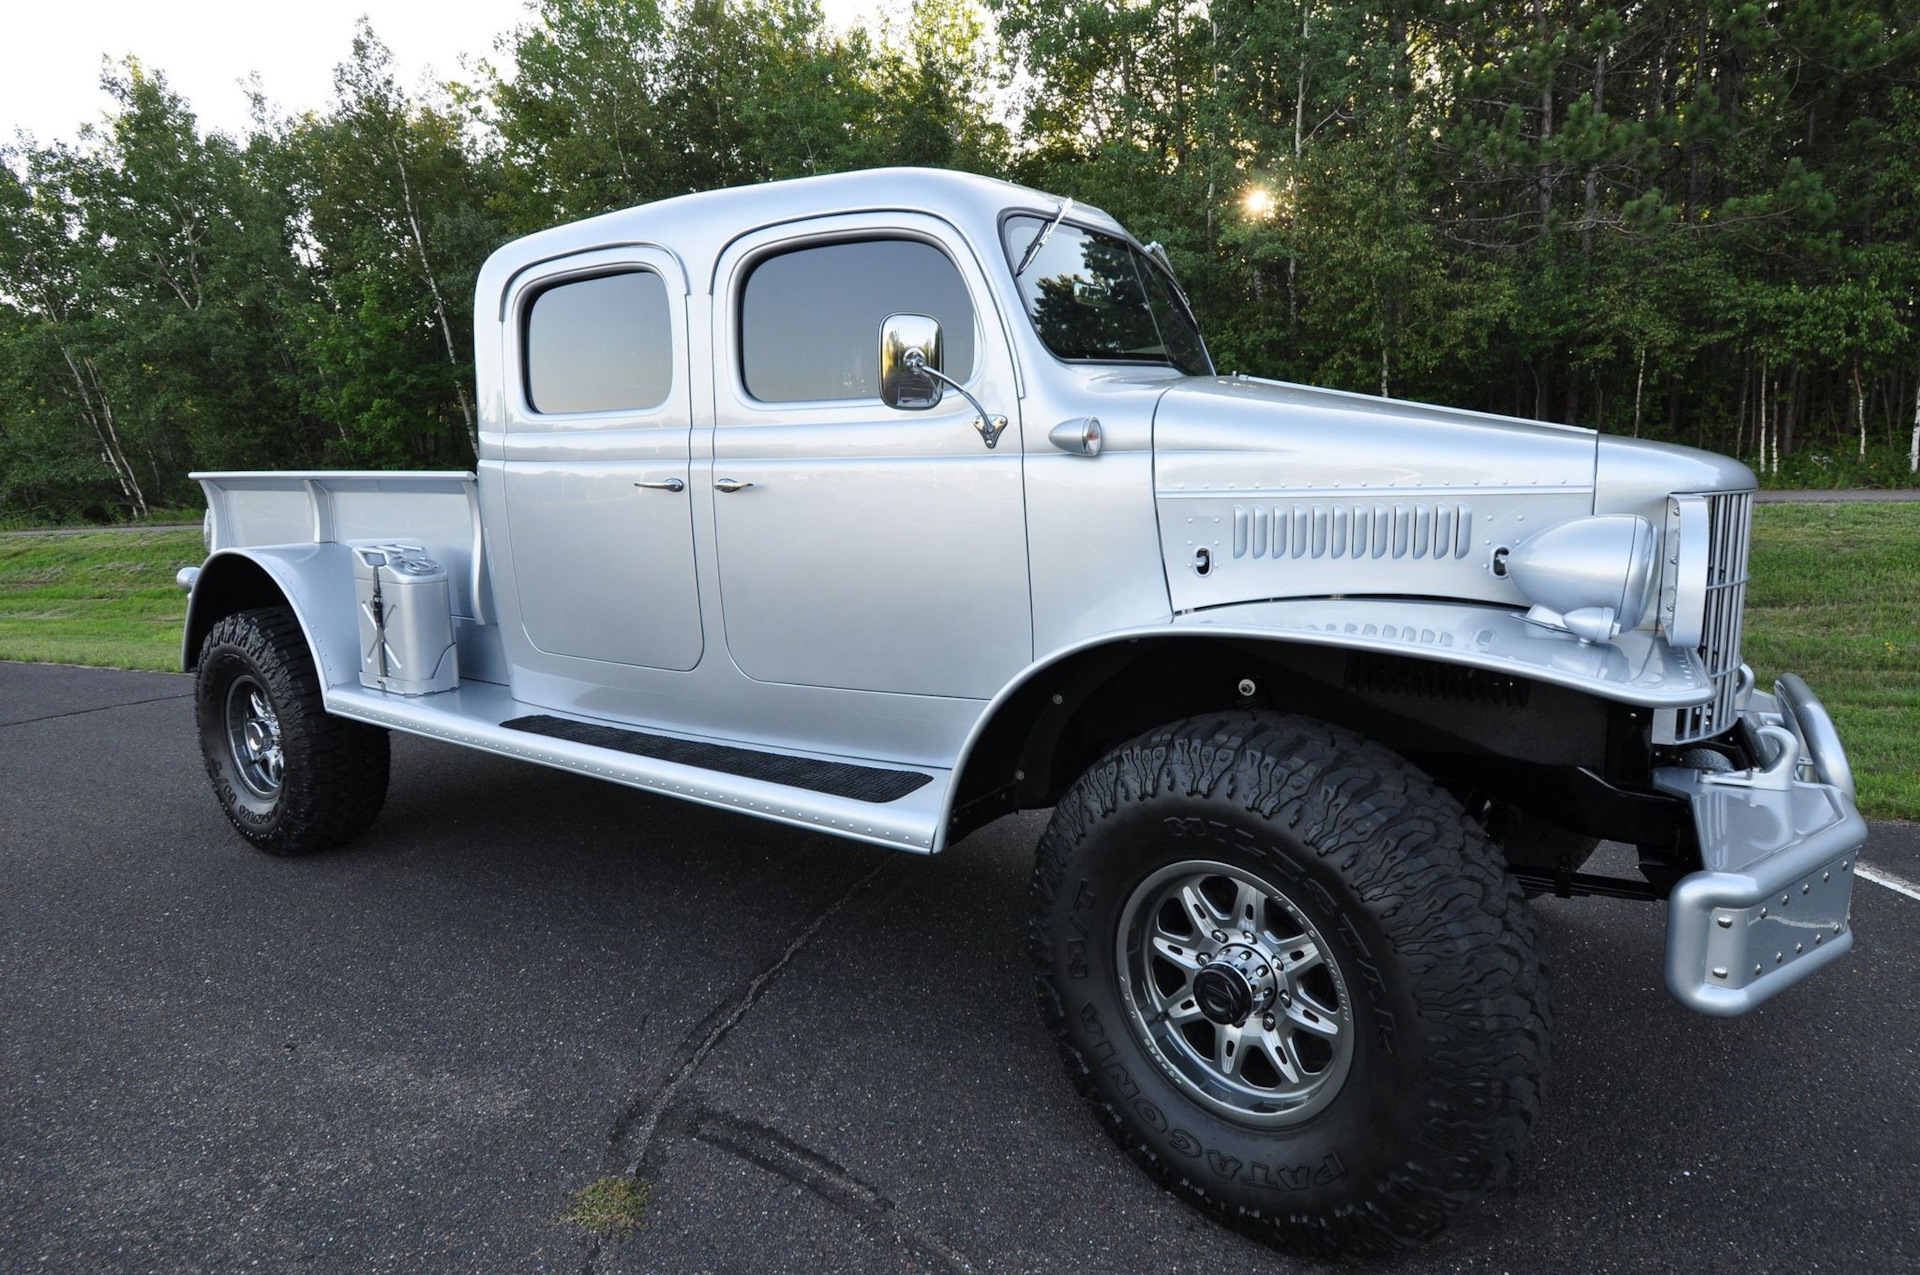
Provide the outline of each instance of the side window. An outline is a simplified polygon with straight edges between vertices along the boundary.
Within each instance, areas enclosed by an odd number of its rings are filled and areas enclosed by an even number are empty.
[[[802,248],[766,258],[753,267],[741,296],[740,353],[744,383],[752,397],[773,403],[878,397],[878,340],[882,320],[894,313],[926,314],[941,323],[947,374],[964,382],[972,373],[975,355],[974,313],[964,282],[952,261],[939,248],[913,239],[875,239]]]
[[[649,271],[631,270],[562,282],[539,291],[525,310],[524,343],[525,392],[530,407],[543,414],[637,410],[658,406],[666,400],[672,387],[674,357],[668,293],[661,276]]]

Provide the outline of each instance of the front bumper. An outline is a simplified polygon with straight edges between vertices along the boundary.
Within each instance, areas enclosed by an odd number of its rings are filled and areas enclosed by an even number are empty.
[[[1799,678],[1789,674],[1776,683],[1774,694],[1750,692],[1738,725],[1757,764],[1749,770],[1717,772],[1674,767],[1655,770],[1655,785],[1690,801],[1703,867],[1679,881],[1670,896],[1666,970],[1669,989],[1680,1002],[1711,1016],[1738,1016],[1837,959],[1852,946],[1849,911],[1856,856],[1867,829],[1855,808],[1851,769],[1826,709]]]

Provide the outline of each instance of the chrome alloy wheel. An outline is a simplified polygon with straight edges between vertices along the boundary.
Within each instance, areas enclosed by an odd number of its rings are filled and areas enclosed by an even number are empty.
[[[1355,1031],[1345,980],[1320,931],[1285,894],[1250,871],[1218,862],[1186,861],[1163,867],[1136,886],[1120,913],[1116,945],[1121,995],[1131,1027],[1166,1074],[1199,1103],[1240,1123],[1271,1128],[1298,1124],[1333,1100],[1351,1068]]]
[[[271,799],[277,795],[282,785],[285,765],[280,723],[264,686],[251,675],[243,674],[236,677],[228,687],[225,704],[226,733],[235,771],[245,786],[257,797]]]

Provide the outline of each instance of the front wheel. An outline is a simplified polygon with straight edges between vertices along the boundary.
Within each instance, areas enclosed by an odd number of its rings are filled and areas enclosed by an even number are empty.
[[[319,679],[296,617],[287,608],[263,608],[230,615],[214,625],[202,645],[196,689],[196,711],[203,758],[214,791],[234,828],[258,849],[277,855],[305,854],[355,838],[370,825],[384,803],[389,773],[389,739],[386,730],[333,716],[324,710]]]
[[[1213,1215],[1282,1249],[1310,1256],[1386,1253],[1438,1231],[1455,1210],[1509,1170],[1534,1117],[1546,1050],[1546,992],[1528,913],[1496,850],[1451,797],[1399,756],[1340,729],[1278,714],[1241,714],[1180,722],[1122,746],[1086,774],[1058,805],[1039,849],[1032,934],[1043,1009],[1076,1081],[1115,1138],[1167,1187]]]

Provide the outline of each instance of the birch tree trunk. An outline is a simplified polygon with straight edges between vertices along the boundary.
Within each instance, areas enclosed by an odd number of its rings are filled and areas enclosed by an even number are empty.
[[[410,184],[403,155],[396,137],[390,135],[389,140],[401,186],[403,201],[412,238],[432,300],[444,341],[450,365],[458,371],[459,362],[445,300],[429,260],[422,229],[411,198]],[[456,376],[455,386],[464,426],[476,459],[478,455],[478,436],[471,403],[464,378]]]
[[[1852,377],[1855,394],[1855,402],[1859,435],[1859,458],[1864,460],[1867,446],[1866,403],[1858,361],[1856,360],[1852,369]]]
[[[1916,383],[1916,399],[1912,432],[1910,441],[1909,460],[1910,472],[1920,473],[1920,382]]]
[[[1777,380],[1771,392],[1775,400],[1770,437],[1771,456],[1769,472],[1777,475],[1779,469],[1782,425],[1778,401],[1779,386]]]
[[[144,517],[149,510],[135,472],[120,444],[109,406],[90,359],[83,357],[77,361],[65,345],[59,345],[60,351],[75,385],[79,411],[94,433],[102,460],[112,471],[130,509],[138,516]],[[82,363],[86,368],[87,376],[82,375]],[[89,390],[89,378],[93,384]]]
[[[1643,346],[1639,354],[1634,403],[1633,436],[1639,438],[1641,427],[1644,381],[1646,358],[1646,351]]]

